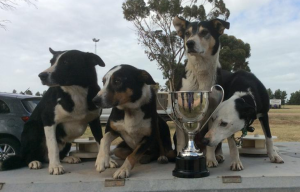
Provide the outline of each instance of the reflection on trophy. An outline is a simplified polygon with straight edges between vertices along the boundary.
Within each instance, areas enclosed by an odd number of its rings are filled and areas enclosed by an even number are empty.
[[[215,85],[211,87],[211,91],[182,91],[170,92],[172,101],[172,105],[174,113],[176,124],[188,134],[188,142],[186,147],[179,154],[176,158],[176,166],[173,172],[173,176],[184,178],[196,178],[209,176],[209,172],[206,167],[206,161],[205,157],[195,145],[194,140],[195,134],[201,130],[209,120],[213,113],[209,117],[205,122],[206,123],[201,123],[204,118],[207,114],[209,106],[209,95],[212,91],[214,87],[219,87],[222,91],[222,98],[220,104],[223,100],[224,94],[223,88],[219,85]]]

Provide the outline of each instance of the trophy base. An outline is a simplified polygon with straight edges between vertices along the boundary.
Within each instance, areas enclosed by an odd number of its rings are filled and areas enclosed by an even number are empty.
[[[205,177],[209,176],[209,172],[207,169],[206,165],[206,161],[205,156],[195,156],[197,157],[191,156],[184,156],[186,157],[177,156],[176,159],[176,164],[175,168],[172,173],[173,173],[173,176],[181,178],[198,178]]]

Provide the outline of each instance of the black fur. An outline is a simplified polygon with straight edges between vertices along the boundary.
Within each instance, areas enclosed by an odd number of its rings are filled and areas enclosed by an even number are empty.
[[[105,132],[110,132],[117,136],[122,137],[124,141],[116,147],[119,149],[123,149],[127,151],[133,151],[126,142],[126,138],[123,138],[122,131],[126,131],[126,127],[120,132],[115,130],[111,125],[114,123],[125,119],[125,113],[130,115],[135,109],[130,108],[129,103],[134,103],[143,97],[143,87],[146,85],[156,84],[148,72],[141,70],[129,65],[119,65],[120,68],[112,73],[109,80],[107,74],[103,79],[106,88],[101,91],[105,91],[104,97],[98,94],[93,100],[99,107],[113,107],[113,108],[108,121]],[[145,134],[143,138],[139,141],[140,145],[136,152],[137,157],[138,156],[143,154],[151,156],[151,160],[157,159],[161,154],[161,148],[162,146],[165,153],[172,151],[172,146],[169,128],[167,124],[158,115],[156,109],[156,95],[153,89],[151,87],[151,97],[147,102],[135,107],[140,109],[143,114],[143,120],[151,119],[150,127],[151,131],[150,135],[147,135],[141,131],[139,134]],[[132,93],[126,103],[122,103],[122,97],[117,100],[112,99],[117,95],[128,92],[128,90]],[[115,67],[110,70],[117,69]],[[148,161],[149,159],[143,162]]]
[[[229,99],[234,93],[239,92],[247,92],[250,90],[255,100],[255,104],[253,99],[250,95],[246,95],[242,97],[244,99],[237,99],[235,102],[235,107],[239,114],[241,119],[248,119],[246,118],[256,119],[256,114],[260,114],[264,115],[258,119],[263,123],[267,137],[272,138],[269,125],[268,117],[269,105],[269,97],[267,91],[265,87],[261,82],[254,74],[244,71],[240,70],[232,74],[227,80],[224,84],[225,95],[224,100]]]
[[[88,111],[93,111],[97,109],[97,106],[92,102],[92,98],[96,95],[100,88],[97,83],[97,78],[95,65],[105,66],[100,57],[91,53],[85,53],[77,50],[65,51],[53,51],[50,47],[50,51],[53,55],[53,57],[50,61],[51,65],[57,64],[55,70],[51,72],[44,72],[39,75],[44,85],[54,86],[49,88],[31,115],[28,121],[25,123],[23,132],[21,138],[21,156],[9,158],[2,163],[0,169],[7,170],[21,167],[27,165],[33,161],[48,162],[48,153],[44,129],[45,126],[50,126],[55,124],[55,107],[60,104],[64,110],[68,112],[72,112],[75,106],[75,104],[70,94],[64,91],[61,86],[74,86],[74,85],[88,89],[87,97],[86,98]],[[56,135],[57,143],[63,146],[59,153],[60,159],[64,158],[68,153],[71,147],[71,141],[66,141],[65,138],[67,135],[64,129],[63,121],[56,126]],[[98,143],[102,137],[102,131],[99,116],[91,117],[92,121],[88,122],[95,138]]]

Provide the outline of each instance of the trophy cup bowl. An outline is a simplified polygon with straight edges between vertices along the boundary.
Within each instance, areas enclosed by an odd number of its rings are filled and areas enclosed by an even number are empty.
[[[213,113],[208,117],[204,123],[202,122],[207,115],[207,112],[209,108],[209,95],[212,91],[214,87],[219,87],[221,90],[223,95],[220,104],[223,100],[224,94],[223,88],[219,85],[215,85],[211,87],[211,91],[182,91],[170,92],[171,96],[173,111],[174,111],[175,123],[188,134],[188,142],[186,147],[179,154],[176,158],[176,166],[173,172],[173,176],[184,178],[197,178],[209,176],[209,172],[206,166],[206,160],[204,155],[196,146],[194,141],[194,137],[209,120]]]

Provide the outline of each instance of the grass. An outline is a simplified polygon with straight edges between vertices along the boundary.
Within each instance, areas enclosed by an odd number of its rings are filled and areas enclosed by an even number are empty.
[[[299,142],[300,140],[300,105],[286,105],[281,109],[270,109],[269,114],[269,120],[270,124],[271,132],[273,136],[277,136],[277,139],[274,140],[274,142]],[[248,133],[249,135],[258,134],[263,135],[263,133],[262,129],[258,120],[255,120],[252,126],[256,129],[253,133]],[[170,128],[171,135],[173,135],[175,131],[175,126],[173,122],[168,122],[168,124]],[[83,138],[91,137],[92,135],[90,129],[87,129],[87,130],[82,137]],[[118,138],[111,144],[116,144],[120,142],[121,140],[122,139]],[[236,136],[241,136],[241,132],[237,133],[236,132]],[[103,134],[104,132],[104,126],[102,126]]]

